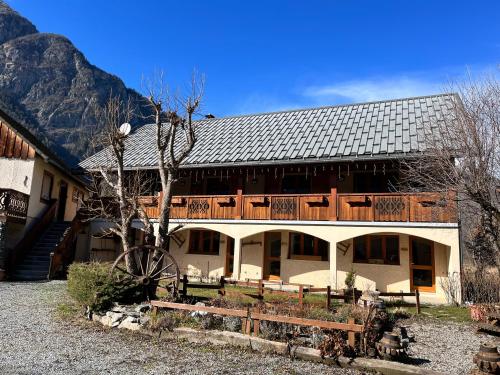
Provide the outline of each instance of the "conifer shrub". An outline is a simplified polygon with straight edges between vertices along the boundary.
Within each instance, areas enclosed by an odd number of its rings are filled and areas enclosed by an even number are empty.
[[[129,280],[125,279],[119,282],[113,280],[110,275],[111,263],[102,263],[92,262],[90,263],[75,263],[71,264],[68,270],[68,282],[67,286],[69,295],[81,306],[88,307],[93,311],[102,311],[111,307],[114,302],[126,304],[137,303],[143,301],[143,287]]]

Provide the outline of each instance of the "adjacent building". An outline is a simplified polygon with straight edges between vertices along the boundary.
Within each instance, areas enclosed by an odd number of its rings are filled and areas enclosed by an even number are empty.
[[[75,216],[80,203],[86,193],[85,184],[71,172],[54,152],[48,148],[22,125],[0,108],[0,279],[7,277],[18,279],[45,279],[49,271],[50,255],[60,242]]]

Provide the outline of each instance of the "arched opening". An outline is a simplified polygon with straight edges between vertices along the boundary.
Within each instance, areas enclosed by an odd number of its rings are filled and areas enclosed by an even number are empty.
[[[274,230],[255,233],[245,237],[241,241],[241,268],[240,279],[260,279],[318,286],[323,285],[328,285],[330,279],[329,272],[329,242],[308,233],[288,229],[286,230]]]
[[[234,245],[235,241],[233,237],[218,231],[201,227],[187,227],[176,231],[170,242],[170,252],[178,263],[182,274],[188,275],[188,277],[202,281],[216,281],[222,276],[229,276],[233,273],[232,269],[234,261]]]
[[[337,248],[337,253],[335,278],[336,288],[341,289],[345,287],[345,279],[349,272],[356,271],[356,287],[361,290],[372,289],[377,289],[383,292],[409,292],[417,289],[424,293],[432,294],[431,298],[444,300],[443,291],[440,286],[442,279],[448,276],[450,265],[450,247],[443,244],[423,237],[400,233],[388,232],[377,232],[354,237],[338,243]]]

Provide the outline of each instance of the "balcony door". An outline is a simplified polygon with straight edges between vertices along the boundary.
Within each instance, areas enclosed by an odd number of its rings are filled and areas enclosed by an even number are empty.
[[[417,289],[420,291],[431,292],[435,292],[435,271],[434,248],[434,242],[420,238],[410,237],[410,284],[411,290]]]
[[[269,232],[265,233],[264,248],[264,279],[271,280],[281,280],[281,232]]]

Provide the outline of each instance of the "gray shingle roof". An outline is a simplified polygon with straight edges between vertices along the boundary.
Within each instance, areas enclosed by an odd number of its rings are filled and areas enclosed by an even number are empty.
[[[439,95],[326,107],[201,120],[196,122],[197,143],[183,165],[187,167],[220,166],[328,161],[356,159],[361,160],[394,157],[425,151],[424,132],[431,131],[440,137],[439,130],[446,116],[451,115],[452,101],[458,97],[454,94],[441,94]],[[155,131],[155,124],[149,124],[136,129],[129,137],[126,144],[125,168],[148,168],[156,166]],[[82,162],[79,166],[88,169],[100,164],[106,164],[105,149]]]

